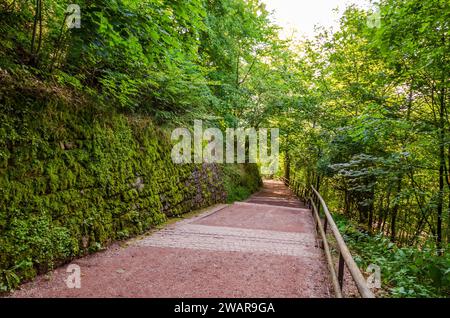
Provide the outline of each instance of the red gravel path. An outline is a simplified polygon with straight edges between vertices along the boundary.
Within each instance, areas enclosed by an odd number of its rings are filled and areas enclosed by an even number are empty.
[[[162,230],[128,242],[125,246],[114,245],[104,252],[97,253],[74,261],[81,269],[81,289],[69,289],[65,282],[69,275],[66,271],[67,266],[56,269],[51,274],[38,276],[33,282],[22,285],[21,289],[13,293],[11,297],[250,297],[332,297],[324,256],[316,243],[313,221],[309,211],[299,208],[303,206],[282,183],[266,180],[264,189],[244,203],[239,203],[229,206],[219,206],[191,219],[180,221]]]

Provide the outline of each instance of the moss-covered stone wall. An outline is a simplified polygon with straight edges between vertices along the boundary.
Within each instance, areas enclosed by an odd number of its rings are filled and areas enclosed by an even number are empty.
[[[186,212],[226,201],[226,193],[223,182],[223,167],[215,165],[174,165],[170,157],[171,145],[166,133],[153,125],[148,118],[118,114],[72,93],[58,91],[57,87],[46,86],[41,83],[18,84],[0,73],[0,292],[16,287],[21,281],[33,278],[37,273],[46,271],[57,265],[82,255],[102,249],[112,242],[142,233],[165,220],[167,216],[180,215]],[[260,179],[257,170],[253,169],[253,179]],[[238,181],[246,180],[245,176]]]

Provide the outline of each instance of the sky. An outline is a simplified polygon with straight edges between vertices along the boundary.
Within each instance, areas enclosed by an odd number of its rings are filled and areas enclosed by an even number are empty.
[[[338,21],[345,9],[346,5],[351,4],[355,4],[362,8],[370,7],[370,0],[261,0],[266,4],[266,8],[269,12],[274,11],[273,20],[279,26],[283,27],[281,34],[282,37],[289,37],[292,33],[293,28],[297,30],[297,36],[313,37],[314,33],[314,25],[319,25],[336,29],[338,25]],[[333,12],[335,7],[339,7],[339,13]]]

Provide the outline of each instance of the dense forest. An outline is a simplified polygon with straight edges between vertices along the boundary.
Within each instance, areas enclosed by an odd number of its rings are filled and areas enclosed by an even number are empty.
[[[340,21],[340,29],[335,32],[318,27],[314,39],[280,39],[278,27],[272,23],[264,4],[258,0],[76,0],[81,10],[80,27],[69,27],[74,12],[70,0],[1,0],[0,7],[0,196],[14,195],[10,181],[12,174],[36,174],[36,168],[10,172],[11,162],[17,155],[14,146],[24,141],[32,148],[24,157],[31,160],[42,148],[41,137],[57,144],[64,143],[65,130],[60,124],[63,117],[77,129],[77,115],[66,116],[53,102],[52,95],[64,101],[68,112],[79,112],[97,118],[113,113],[136,119],[147,119],[162,129],[192,124],[194,119],[200,119],[209,125],[223,130],[230,127],[280,127],[282,168],[278,175],[287,178],[301,196],[307,196],[311,184],[324,195],[361,267],[372,263],[381,265],[386,294],[390,296],[448,297],[450,293],[450,134],[449,102],[450,46],[449,36],[450,6],[449,0],[380,0],[375,9],[364,10],[354,6],[348,7]],[[24,125],[17,129],[22,118],[34,118],[43,112],[48,118],[48,129]],[[7,230],[13,209],[9,209],[5,200],[0,206],[0,233]],[[5,281],[12,280],[7,269],[0,269]],[[3,261],[16,269],[23,263],[13,264],[5,257]],[[35,102],[22,96],[34,96]],[[61,148],[73,148],[70,142]]]

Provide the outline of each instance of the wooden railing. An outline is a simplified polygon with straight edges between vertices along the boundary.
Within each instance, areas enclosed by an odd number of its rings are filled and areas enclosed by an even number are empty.
[[[296,184],[292,190],[298,195],[309,197],[307,204],[311,210],[316,224],[316,229],[322,240],[324,250],[336,297],[343,298],[344,270],[347,267],[356,286],[362,298],[375,298],[375,296],[368,287],[365,279],[354,260],[343,238],[342,237],[324,200],[318,191],[312,186],[308,189]],[[336,242],[339,254],[338,269],[336,273],[329,243],[328,244],[327,233],[328,227]],[[285,177],[280,178],[286,185],[291,186],[290,182]],[[321,208],[324,214],[323,223],[320,215]]]
[[[338,299],[343,297],[344,270],[346,266],[350,273],[362,298],[376,298],[372,292],[368,287],[365,279],[354,260],[332,217],[324,200],[318,191],[311,185],[311,195],[308,204],[312,211],[316,224],[316,228],[320,235],[322,240],[326,258],[336,296]],[[326,235],[328,226],[336,242],[339,253],[338,269],[336,273],[334,264],[332,258],[331,252]],[[320,217],[320,206],[324,214],[324,221],[323,223]]]

